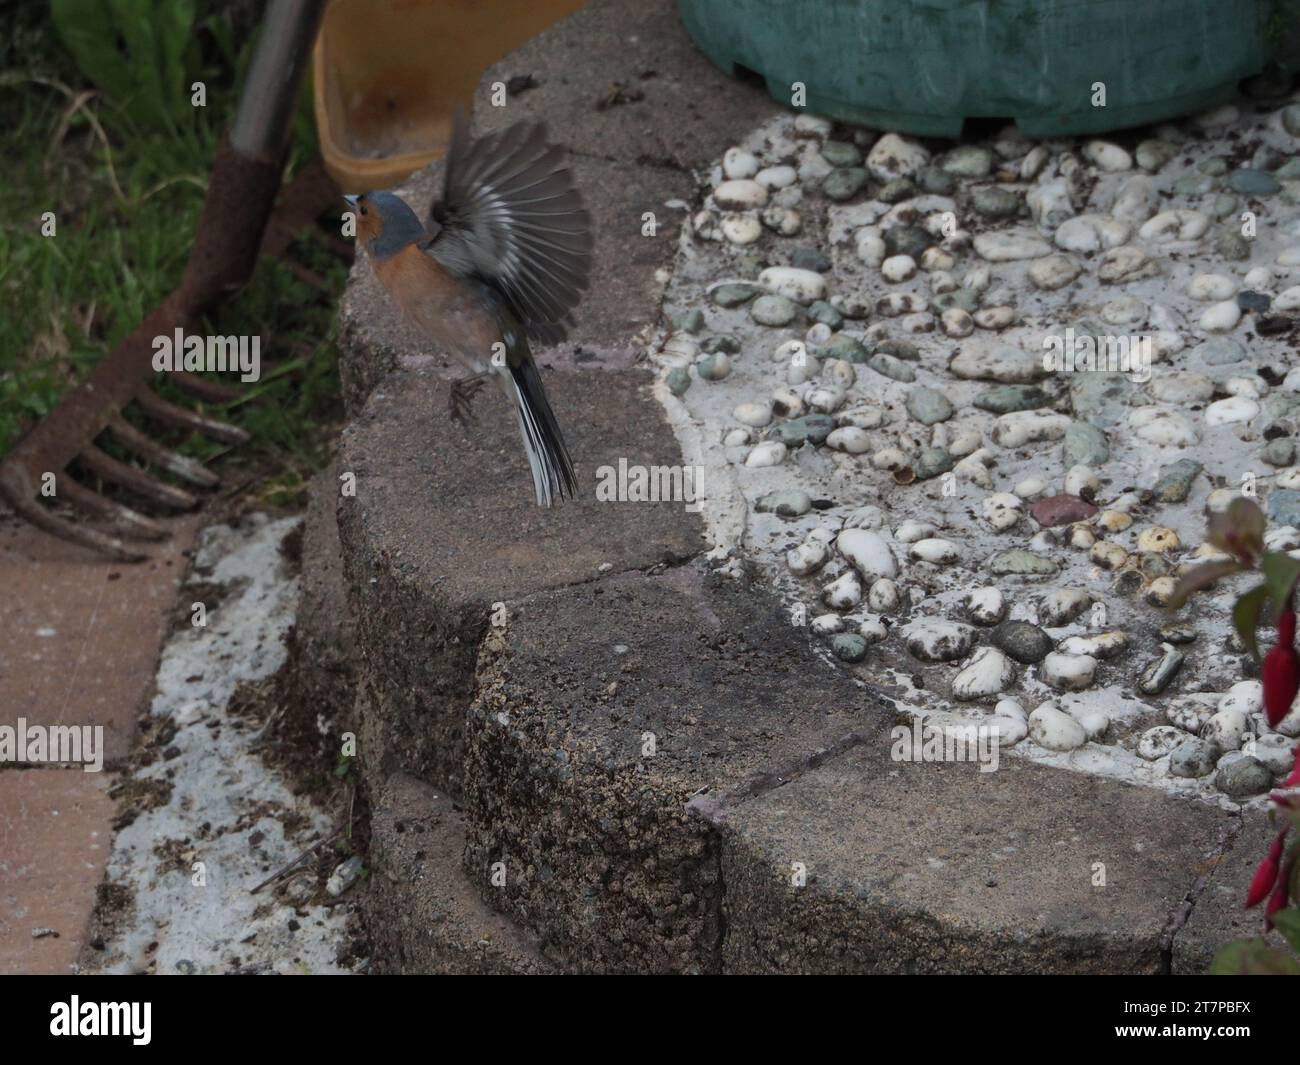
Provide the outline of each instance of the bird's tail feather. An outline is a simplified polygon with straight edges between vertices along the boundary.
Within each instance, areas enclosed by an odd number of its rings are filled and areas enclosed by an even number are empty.
[[[546,397],[538,370],[530,358],[509,370],[513,382],[522,439],[529,462],[538,506],[551,506],[556,495],[562,498],[576,498],[577,486],[573,464],[558,423]]]

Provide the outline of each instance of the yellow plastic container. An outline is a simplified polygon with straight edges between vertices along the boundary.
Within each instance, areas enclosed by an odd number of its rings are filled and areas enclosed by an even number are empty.
[[[444,153],[456,108],[470,112],[471,99],[485,69],[542,30],[585,5],[586,0],[333,0],[326,10],[314,50],[314,109],[323,160],[332,177],[348,193],[393,186]],[[521,69],[514,76],[532,73]]]

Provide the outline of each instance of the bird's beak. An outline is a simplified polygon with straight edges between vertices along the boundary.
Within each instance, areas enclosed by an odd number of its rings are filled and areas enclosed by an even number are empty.
[[[357,205],[358,197],[357,195],[352,195],[346,194],[342,197],[350,207],[354,207]]]

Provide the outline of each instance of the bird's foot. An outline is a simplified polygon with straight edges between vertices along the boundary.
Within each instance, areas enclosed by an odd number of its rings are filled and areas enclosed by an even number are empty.
[[[471,406],[474,397],[483,386],[488,374],[478,374],[466,378],[454,380],[451,385],[449,395],[449,412],[452,420],[466,429],[472,420]]]

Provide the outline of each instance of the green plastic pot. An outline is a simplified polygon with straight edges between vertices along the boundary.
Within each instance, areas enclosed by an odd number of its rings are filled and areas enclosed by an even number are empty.
[[[790,106],[796,83],[803,83],[807,110],[857,124],[930,136],[957,137],[966,118],[1013,119],[1027,137],[1090,133],[1144,124],[1211,107],[1230,99],[1241,79],[1262,72],[1295,38],[1290,0],[714,0],[677,0],[683,23],[710,60],[732,75],[750,71],[763,78],[772,97]],[[1098,83],[1104,86],[1104,106],[1096,105]]]

